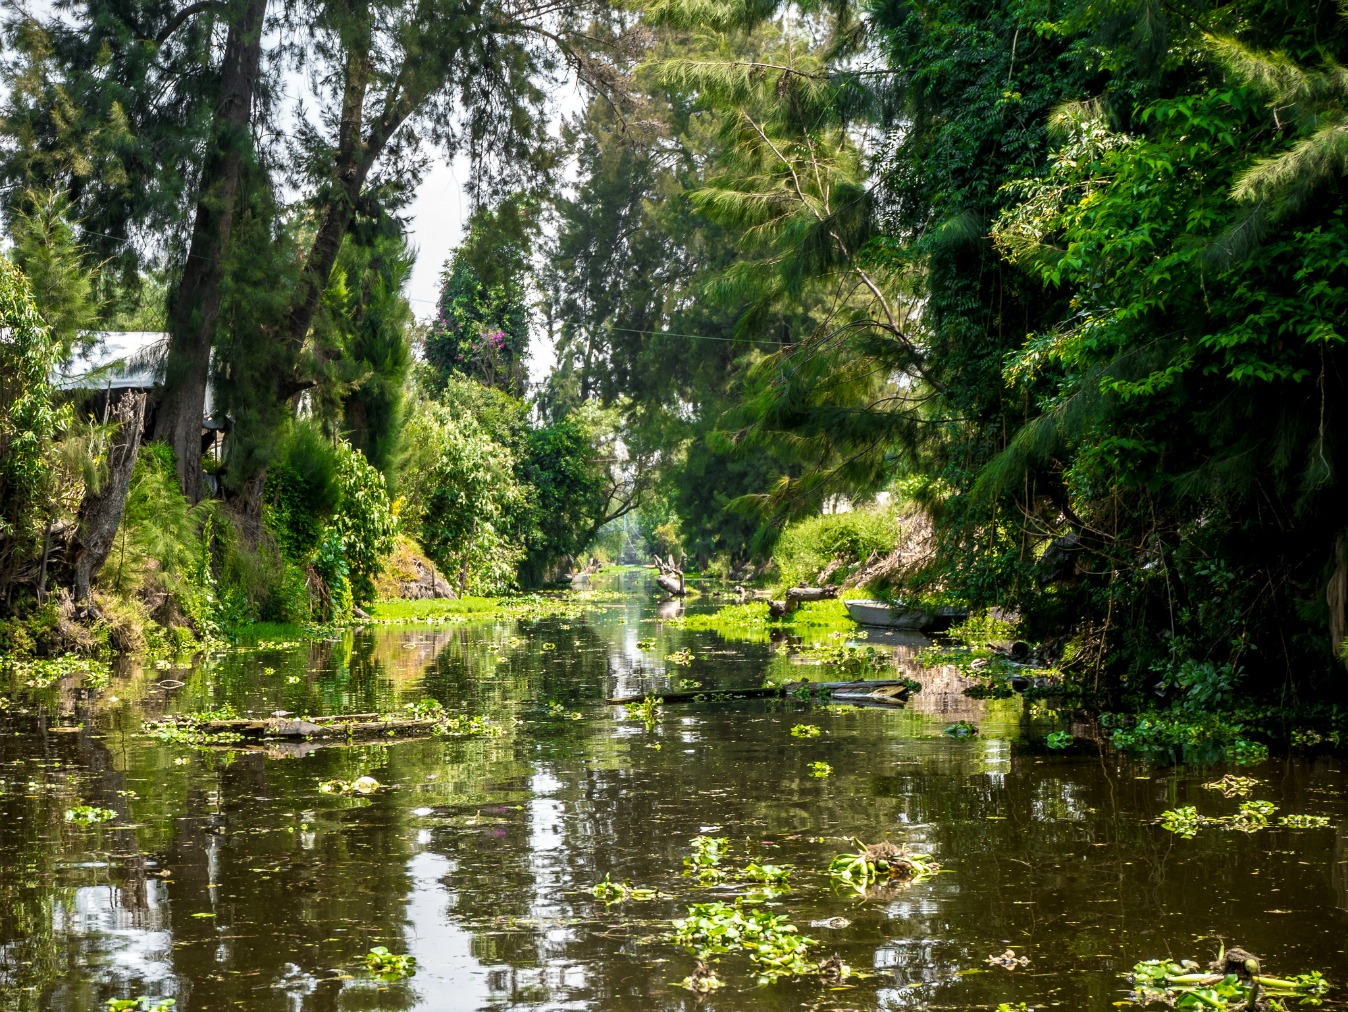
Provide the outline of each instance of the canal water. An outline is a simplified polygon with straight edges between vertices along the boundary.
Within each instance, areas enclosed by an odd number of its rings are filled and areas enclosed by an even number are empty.
[[[4,1009],[88,1012],[115,998],[173,998],[182,1010],[549,1009],[994,1009],[1000,1004],[1105,1012],[1128,997],[1124,972],[1142,958],[1211,959],[1221,944],[1245,946],[1279,976],[1317,970],[1335,984],[1326,1007],[1339,1007],[1348,976],[1348,780],[1340,756],[1280,756],[1251,768],[1150,766],[1083,741],[1063,752],[1045,747],[1048,732],[1074,729],[1068,717],[1011,700],[970,700],[950,671],[916,671],[913,645],[870,641],[925,684],[905,708],[840,708],[796,699],[669,704],[649,723],[604,699],[654,688],[751,686],[791,670],[829,678],[830,669],[801,667],[788,640],[687,630],[642,574],[627,572],[598,585],[598,591],[513,617],[356,631],[332,640],[231,652],[186,669],[128,668],[98,692],[61,686],[15,690],[0,721],[0,997]],[[748,959],[728,953],[715,969],[724,986],[705,997],[679,986],[696,965],[666,934],[689,905],[749,895],[748,863],[791,867],[790,888],[760,901],[817,942],[814,958],[838,957],[859,973],[840,982],[810,978],[757,987]],[[198,748],[147,738],[142,723],[161,715],[231,706],[243,714],[396,711],[427,697],[454,713],[487,717],[501,734],[328,747]],[[1206,829],[1185,840],[1155,823],[1161,811],[1189,804],[1214,817],[1234,813],[1239,802],[1202,786],[1231,771],[1259,780],[1252,794],[1286,813],[1328,816],[1329,828]],[[827,866],[857,841],[902,844],[941,863],[936,877],[861,897],[832,887]],[[721,881],[702,883],[684,872],[696,836],[727,838]],[[376,945],[416,957],[414,975],[382,980],[361,962]],[[369,775],[386,787],[367,797],[321,793],[319,783]],[[604,877],[659,893],[605,904],[590,891]],[[80,804],[112,810],[116,817],[88,826],[66,816]],[[968,739],[942,733],[960,719],[980,729]],[[709,612],[723,603],[704,596],[687,610]],[[817,737],[791,735],[800,723],[819,727]],[[1011,949],[1015,968],[988,962]]]

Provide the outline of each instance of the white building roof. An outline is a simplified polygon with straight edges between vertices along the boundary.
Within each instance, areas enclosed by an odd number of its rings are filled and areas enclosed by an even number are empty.
[[[93,342],[76,349],[70,361],[58,365],[51,378],[57,389],[95,391],[129,389],[150,390],[161,382],[164,363],[167,354],[169,338],[167,332],[93,332],[84,336]],[[208,386],[205,400],[203,425],[208,428],[223,428],[223,421],[215,416],[212,389]]]

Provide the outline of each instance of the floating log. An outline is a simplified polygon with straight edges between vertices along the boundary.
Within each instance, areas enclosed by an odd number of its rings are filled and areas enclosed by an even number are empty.
[[[684,690],[607,698],[606,702],[611,705],[619,705],[640,703],[650,696],[662,703],[674,703],[704,701],[715,699],[747,699],[785,696],[803,687],[837,697],[861,700],[901,702],[907,697],[912,683],[906,680],[862,680],[846,682],[813,682],[805,681],[769,686],[717,689]]]
[[[798,586],[788,589],[784,601],[769,600],[769,611],[770,617],[781,618],[795,611],[802,602],[836,599],[840,588],[836,585],[828,585],[821,587]]]
[[[330,736],[353,737],[369,737],[432,731],[440,722],[436,719],[403,719],[381,720],[376,713],[325,716],[306,720],[294,718],[236,719],[207,720],[193,723],[192,728],[211,734],[228,733],[257,738],[301,738]]]

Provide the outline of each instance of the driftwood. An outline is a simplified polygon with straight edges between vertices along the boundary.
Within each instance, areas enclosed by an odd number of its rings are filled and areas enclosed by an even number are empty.
[[[662,703],[675,703],[727,699],[747,699],[785,696],[803,687],[813,692],[821,692],[839,698],[898,703],[905,701],[913,683],[906,680],[863,680],[846,682],[813,682],[803,681],[779,685],[725,689],[684,690],[607,698],[606,702],[611,705],[639,704],[647,698],[653,698]]]
[[[672,597],[682,597],[686,595],[683,572],[677,565],[672,553],[668,561],[661,559],[657,554],[653,559],[652,565],[660,569],[660,574],[656,578],[656,583]]]
[[[769,611],[770,617],[781,618],[795,611],[802,602],[834,599],[838,596],[839,588],[836,584],[820,587],[799,586],[788,589],[784,601],[769,600]]]

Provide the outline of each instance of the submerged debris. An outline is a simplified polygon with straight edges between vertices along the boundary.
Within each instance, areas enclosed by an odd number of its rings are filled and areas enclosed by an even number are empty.
[[[1027,966],[1030,961],[1028,957],[1017,955],[1013,949],[1009,948],[999,955],[993,955],[986,958],[987,963],[994,966],[999,966],[1011,970]]]

